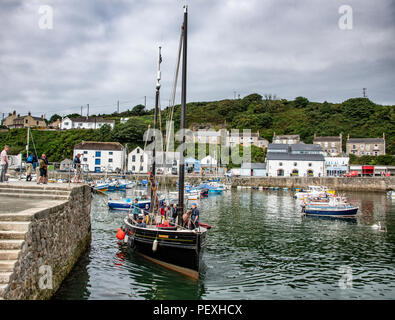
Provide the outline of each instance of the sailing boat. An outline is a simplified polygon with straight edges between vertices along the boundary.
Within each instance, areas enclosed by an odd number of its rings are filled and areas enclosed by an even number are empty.
[[[124,236],[123,241],[135,252],[150,260],[163,266],[181,273],[197,280],[199,276],[199,271],[203,252],[206,242],[206,237],[208,226],[204,227],[201,225],[193,230],[181,226],[177,223],[170,223],[157,214],[158,204],[157,187],[155,181],[155,164],[156,156],[154,147],[153,152],[153,164],[149,179],[151,183],[151,200],[150,213],[145,218],[147,223],[144,227],[136,221],[132,215],[128,215],[124,220]],[[184,6],[184,19],[182,31],[182,80],[181,103],[181,117],[180,128],[185,130],[186,102],[186,82],[187,50],[187,19],[188,17],[187,6]],[[177,221],[181,223],[184,213],[184,175],[185,171],[184,152],[185,136],[184,134],[180,152],[178,195]],[[157,124],[160,83],[160,70],[161,56],[159,47],[158,78],[157,76],[155,111],[154,130]]]

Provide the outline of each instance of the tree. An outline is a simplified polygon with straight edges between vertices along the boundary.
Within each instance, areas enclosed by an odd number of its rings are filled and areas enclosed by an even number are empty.
[[[54,114],[54,116],[53,114],[49,120],[49,123],[52,123],[58,120],[61,120],[62,118],[60,115],[56,114]]]
[[[294,101],[294,104],[296,108],[304,108],[309,104],[309,100],[307,98],[300,96],[298,97],[296,97]]]

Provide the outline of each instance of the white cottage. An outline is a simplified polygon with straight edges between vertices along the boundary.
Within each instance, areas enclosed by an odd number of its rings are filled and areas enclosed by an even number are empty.
[[[78,117],[74,118],[64,117],[60,125],[60,128],[64,130],[75,129],[100,129],[103,125],[108,125],[113,129],[115,125],[115,120],[111,120],[105,119],[101,117]]]
[[[113,172],[125,169],[124,168],[125,160],[125,149],[120,143],[116,142],[103,142],[83,141],[74,147],[74,152],[73,159],[77,154],[81,154],[81,164],[85,170],[92,172]]]
[[[269,144],[267,153],[266,162],[267,166],[266,167],[267,175],[272,177],[287,176],[312,176],[317,177],[325,175],[325,159],[322,153],[321,145],[311,144]]]
[[[153,155],[152,151],[144,151],[141,147],[136,147],[133,151],[129,153],[128,158],[128,171],[134,173],[148,173],[151,169],[153,161]],[[180,157],[179,152],[162,152],[157,151],[155,156],[156,160],[156,166],[157,170],[162,170],[163,173],[171,174],[173,168],[178,168],[179,162]]]

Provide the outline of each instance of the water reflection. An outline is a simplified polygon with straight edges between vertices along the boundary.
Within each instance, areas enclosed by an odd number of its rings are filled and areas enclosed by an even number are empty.
[[[370,299],[395,298],[395,269],[394,260],[395,202],[378,193],[345,193],[349,201],[359,206],[360,210],[355,219],[339,219],[316,217],[302,217],[299,202],[293,198],[293,193],[286,191],[265,191],[243,190],[225,193],[221,196],[212,196],[200,202],[201,220],[213,226],[208,235],[208,244],[203,257],[204,263],[201,278],[197,282],[175,272],[152,263],[118,245],[115,238],[116,229],[120,226],[125,213],[111,212],[102,197],[96,195],[92,204],[92,247],[79,261],[56,295],[57,299],[323,299]],[[342,266],[348,266],[352,269],[353,288],[345,290],[339,288]],[[371,224],[379,222],[388,229],[386,234],[372,229]]]

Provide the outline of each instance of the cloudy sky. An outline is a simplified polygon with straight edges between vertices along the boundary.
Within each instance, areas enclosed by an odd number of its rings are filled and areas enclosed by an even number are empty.
[[[44,112],[48,118],[52,113],[64,114],[78,112],[89,103],[91,114],[115,112],[118,99],[121,111],[140,103],[147,97],[147,107],[153,107],[158,45],[163,47],[161,106],[168,106],[174,74],[184,2],[189,5],[188,67],[188,101],[205,101],[233,98],[236,91],[242,97],[253,92],[275,94],[281,98],[292,99],[301,95],[312,101],[339,102],[362,95],[362,88],[366,87],[369,98],[380,104],[395,104],[395,0],[389,0],[209,0],[25,0],[0,0],[0,112],[8,113],[15,109],[21,115],[30,111],[37,116]],[[339,26],[339,7],[345,4],[352,7],[352,29],[342,30]],[[53,29],[42,29],[46,13],[38,9],[47,4],[53,9]]]

